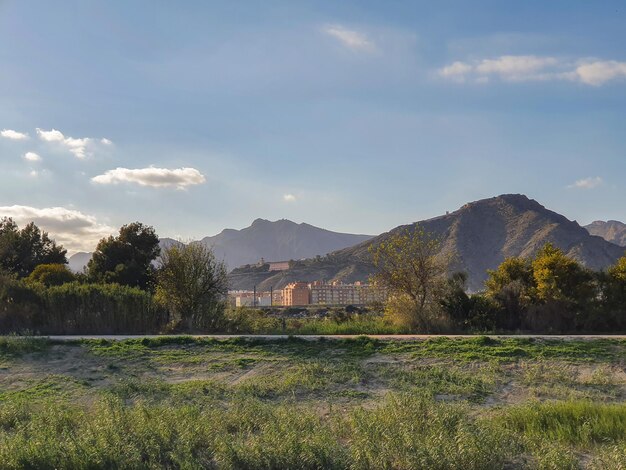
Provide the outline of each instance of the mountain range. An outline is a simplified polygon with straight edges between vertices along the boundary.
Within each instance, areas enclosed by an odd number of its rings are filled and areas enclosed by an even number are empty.
[[[297,261],[288,271],[270,272],[255,267],[237,268],[230,273],[231,289],[252,289],[255,285],[260,291],[281,288],[291,281],[335,280],[350,282],[366,280],[375,270],[371,261],[370,248],[400,230],[415,230],[418,225],[425,231],[437,237],[441,243],[441,251],[455,260],[452,269],[465,271],[468,275],[468,287],[474,291],[482,289],[488,270],[496,268],[505,258],[513,256],[530,257],[549,241],[589,268],[602,269],[612,264],[625,253],[625,249],[598,236],[592,235],[576,222],[546,208],[534,200],[520,194],[507,194],[466,204],[456,211],[445,215],[399,227],[353,246],[332,252],[322,258]]]
[[[600,236],[606,240],[621,246],[626,247],[626,224],[613,220],[607,221],[596,221],[584,227],[593,235]]]
[[[224,261],[229,269],[248,264],[257,264],[262,257],[268,261],[287,261],[326,255],[327,253],[355,245],[372,238],[373,236],[333,232],[304,223],[299,224],[285,219],[274,221],[256,219],[250,226],[240,230],[226,229],[216,235],[203,238],[199,242],[213,249],[217,258]],[[69,258],[69,268],[75,271],[81,271],[91,257],[91,253],[79,252]],[[165,249],[180,242],[170,238],[160,238],[160,248]]]
[[[241,230],[226,229],[217,235],[204,238],[199,242],[212,248],[217,258],[224,260],[230,269],[247,264],[255,264],[262,258],[269,261],[286,261],[325,255],[330,252],[350,247],[374,237],[367,235],[359,235],[335,232],[323,229],[304,223],[299,224],[285,219],[273,221],[258,218],[250,226]]]

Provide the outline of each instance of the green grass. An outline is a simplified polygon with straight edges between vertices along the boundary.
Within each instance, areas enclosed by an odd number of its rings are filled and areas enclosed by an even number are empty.
[[[532,440],[545,440],[576,445],[585,445],[622,442],[626,441],[626,403],[606,404],[582,401],[569,402],[532,403],[509,409],[502,418],[505,426],[518,432]]]
[[[26,336],[0,336],[0,359],[21,356],[26,354],[46,351],[50,345],[50,341],[45,338],[41,338]]]
[[[368,338],[310,341],[294,338],[271,340],[234,338],[222,340],[185,337],[162,337],[114,341],[92,340],[63,343],[1,337],[0,398],[0,468],[216,468],[236,469],[299,468],[382,469],[625,468],[626,432],[626,376],[623,370],[626,343],[617,340],[571,341],[478,338],[417,341],[382,341]]]

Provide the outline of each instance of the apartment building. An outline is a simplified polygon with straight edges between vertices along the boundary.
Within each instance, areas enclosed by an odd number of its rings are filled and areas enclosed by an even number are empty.
[[[376,302],[383,302],[386,298],[386,291],[375,286],[358,282],[351,284],[345,284],[338,282],[324,283],[319,281],[310,284],[311,298],[311,304],[326,305],[364,305]]]
[[[310,290],[309,285],[305,282],[294,282],[289,284],[283,289],[282,294],[283,306],[302,306],[310,304]]]

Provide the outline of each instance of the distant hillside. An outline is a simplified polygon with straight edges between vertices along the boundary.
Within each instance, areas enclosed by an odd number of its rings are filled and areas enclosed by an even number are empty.
[[[515,256],[530,257],[546,243],[551,242],[590,268],[600,269],[612,264],[625,253],[623,249],[598,237],[590,235],[584,228],[523,195],[503,195],[466,204],[454,213],[396,228],[391,231],[352,247],[337,251],[319,260],[311,259],[299,262],[290,270],[276,273],[261,272],[250,269],[236,269],[230,275],[231,289],[251,289],[255,284],[258,289],[281,288],[290,281],[339,280],[350,282],[367,279],[374,271],[368,250],[371,246],[380,242],[393,233],[407,228],[413,231],[418,223],[425,231],[433,234],[441,240],[443,253],[452,255],[456,261],[453,269],[467,271],[469,278],[468,287],[473,290],[481,290],[488,270],[496,268],[506,257]]]
[[[92,252],[78,252],[68,258],[68,266],[72,271],[77,272],[82,272],[85,267],[86,267],[92,256]],[[160,238],[159,241],[159,247],[163,250],[175,245],[182,245],[182,243],[173,239],[169,238]]]
[[[626,224],[613,220],[607,221],[596,221],[584,227],[589,231],[590,234],[599,236],[610,242],[626,248]]]
[[[76,272],[82,272],[84,268],[92,257],[92,253],[82,252],[77,252],[68,258],[68,267],[71,271]]]
[[[372,238],[368,235],[358,235],[334,232],[303,223],[298,224],[288,220],[282,219],[274,222],[262,219],[256,219],[250,226],[241,230],[226,229],[217,235],[203,238],[200,242],[212,247],[218,259],[223,259],[230,269],[243,265],[256,263],[262,258],[269,261],[295,260],[323,255],[333,251],[349,247]]]
[[[330,252],[352,246],[372,238],[370,235],[358,235],[334,232],[303,223],[298,224],[288,220],[282,219],[274,222],[262,219],[256,219],[250,226],[241,230],[226,229],[217,235],[203,238],[199,242],[213,248],[217,259],[225,261],[229,269],[248,264],[255,264],[262,258],[268,261],[282,261],[295,260],[324,255]],[[69,258],[70,268],[75,271],[81,271],[91,258],[91,253],[78,253]],[[160,246],[162,250],[174,245],[182,243],[170,238],[160,238]]]

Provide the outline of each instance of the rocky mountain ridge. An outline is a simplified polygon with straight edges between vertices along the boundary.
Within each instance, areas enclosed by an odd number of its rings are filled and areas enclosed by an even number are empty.
[[[513,256],[530,257],[549,241],[591,269],[602,269],[612,264],[624,254],[624,249],[597,236],[590,235],[585,228],[561,215],[544,207],[536,201],[519,194],[507,194],[469,203],[454,212],[434,218],[397,227],[390,231],[351,247],[336,251],[322,258],[299,261],[289,270],[276,273],[249,269],[236,269],[230,275],[232,289],[251,289],[255,284],[259,290],[282,287],[291,281],[336,280],[351,282],[366,280],[376,270],[371,262],[370,247],[384,240],[391,234],[401,230],[415,230],[418,225],[425,231],[437,237],[441,243],[441,251],[454,260],[451,269],[465,271],[468,275],[468,287],[475,291],[482,289],[488,270],[496,268],[505,258]]]
[[[626,224],[615,220],[610,220],[608,221],[595,221],[585,227],[590,234],[599,236],[610,242],[626,248]]]

